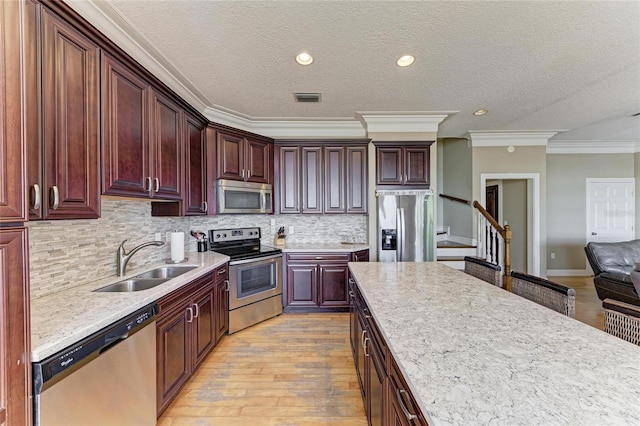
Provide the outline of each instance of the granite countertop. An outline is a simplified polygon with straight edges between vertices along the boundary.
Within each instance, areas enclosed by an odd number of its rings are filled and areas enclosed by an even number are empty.
[[[370,248],[368,244],[360,243],[362,244],[342,243],[339,242],[335,243],[325,243],[321,244],[317,243],[291,243],[287,242],[285,246],[279,246],[283,252],[341,252],[348,253],[368,249]]]
[[[39,298],[31,300],[31,362],[40,361],[71,345],[133,312],[155,301],[197,278],[229,261],[229,257],[215,252],[196,253],[186,253],[189,260],[178,266],[197,266],[197,268],[158,286],[148,290],[133,292],[92,292],[94,290],[161,266],[168,266],[164,263],[153,264],[131,271],[124,277],[111,277]]]
[[[640,347],[572,319],[441,264],[433,263],[352,263],[349,267],[393,355],[430,425],[468,425],[472,424],[521,425],[640,424]]]

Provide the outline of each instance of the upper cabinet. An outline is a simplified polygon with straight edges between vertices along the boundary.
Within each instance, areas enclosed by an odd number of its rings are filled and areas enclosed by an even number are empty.
[[[0,72],[0,151],[0,166],[3,172],[0,181],[0,222],[21,222],[25,220],[27,215],[23,184],[24,180],[25,164],[22,126],[28,122],[23,121],[25,114],[23,107],[22,80],[29,71],[28,67],[22,67],[21,60],[21,38],[19,22],[20,6],[19,2],[3,2],[0,6]],[[0,405],[0,415],[3,409]]]
[[[185,114],[184,124],[185,142],[185,153],[186,157],[185,168],[184,215],[206,215],[208,211],[207,178],[207,151],[206,124],[200,120],[188,114]]]
[[[366,142],[359,141],[313,143],[309,142],[283,142],[277,145],[277,168],[279,172],[278,188],[279,200],[278,206],[281,213],[307,213],[314,214],[367,213],[367,147]]]
[[[217,129],[217,178],[262,183],[272,183],[273,169],[273,143],[269,140],[261,140],[256,137],[238,132]]]
[[[41,82],[41,87],[34,81],[27,85],[27,108],[32,114],[33,119],[26,130],[31,135],[27,140],[28,163],[27,182],[29,189],[29,209],[30,219],[59,219],[98,218],[100,211],[99,149],[99,84],[100,78],[98,65],[99,47],[66,21],[45,8],[41,8],[38,21],[34,13],[25,13],[26,49],[25,59],[29,64],[28,77]],[[39,33],[41,42],[34,43]],[[40,45],[39,51],[33,46]]]
[[[387,144],[376,144],[376,185],[404,186],[429,187],[430,183],[430,160],[429,153],[431,142],[411,144],[407,143]]]
[[[103,140],[102,144],[103,193],[109,195],[119,195],[180,200],[181,196],[184,160],[182,142],[181,110],[176,104],[159,93],[153,91],[149,83],[112,57],[103,53],[102,60],[102,108]]]

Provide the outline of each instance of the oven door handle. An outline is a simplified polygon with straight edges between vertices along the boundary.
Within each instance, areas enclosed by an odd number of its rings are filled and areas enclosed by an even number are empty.
[[[258,257],[249,259],[238,260],[236,261],[232,261],[228,264],[231,266],[240,265],[250,263],[263,261],[272,259],[281,258],[283,254],[279,254],[262,257]]]

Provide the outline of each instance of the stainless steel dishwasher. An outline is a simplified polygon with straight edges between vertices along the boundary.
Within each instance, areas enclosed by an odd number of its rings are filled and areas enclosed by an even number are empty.
[[[34,401],[34,426],[56,426],[93,425],[116,426],[133,425],[156,425],[156,331],[155,318],[158,305],[152,304],[134,313],[40,362],[33,363]]]

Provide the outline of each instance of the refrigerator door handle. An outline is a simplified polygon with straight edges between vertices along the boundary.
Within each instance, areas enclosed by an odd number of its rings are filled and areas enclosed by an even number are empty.
[[[405,225],[404,208],[398,208],[396,218],[397,216],[397,247],[396,254],[397,252],[397,257],[396,261],[403,261],[404,257],[405,229]]]

